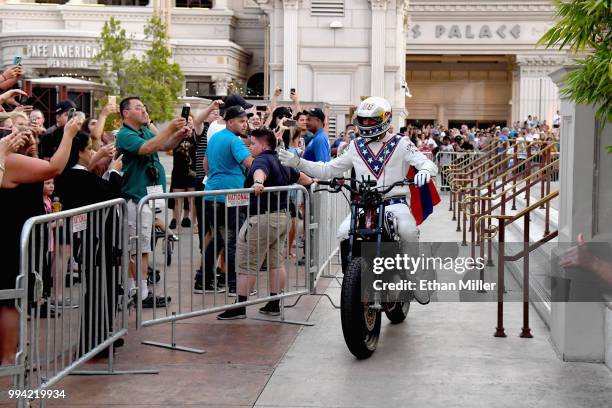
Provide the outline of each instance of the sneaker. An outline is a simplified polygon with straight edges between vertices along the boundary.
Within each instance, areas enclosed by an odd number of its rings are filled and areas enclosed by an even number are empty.
[[[79,303],[72,305],[71,303],[71,299],[68,297],[65,298],[56,300],[52,299],[49,300],[48,303],[50,309],[56,309],[54,308],[63,309],[61,308],[69,309],[67,308],[75,309],[79,307]]]
[[[188,228],[192,227],[191,226],[191,220],[188,218],[183,218],[181,222],[181,227]]]
[[[155,272],[154,276],[152,268],[149,267],[148,269],[147,282],[150,286],[151,285],[159,282],[161,278],[160,273],[160,271],[156,269]],[[155,279],[155,282],[153,282],[153,279]],[[155,278],[152,277],[155,276]]]
[[[168,241],[173,242],[177,242],[179,241],[179,237],[176,234],[172,233],[168,235]]]
[[[40,318],[45,319],[48,317],[54,319],[52,318],[60,317],[61,313],[53,308],[48,306],[48,303],[44,302],[46,303],[41,304],[40,307]],[[34,316],[36,316],[37,311],[35,307],[34,310]]]
[[[66,274],[65,279],[65,287],[67,288],[71,287],[71,283],[73,285],[81,283],[81,275],[78,273],[72,272],[70,272]]]
[[[152,292],[149,292],[147,298],[143,299],[142,302],[142,307],[145,308],[153,308],[154,301]],[[164,298],[166,297],[162,297],[156,296],[155,299],[155,307],[166,307],[167,303],[170,303],[170,297]]]
[[[280,306],[278,301],[273,301],[269,302],[263,307],[259,309],[259,313],[274,316],[279,316],[280,314]]]
[[[176,224],[176,219],[173,218],[170,222],[169,227],[168,225],[169,229],[175,230],[174,229],[176,228],[177,222]]]
[[[194,285],[193,292],[193,293],[197,294],[208,293],[224,293],[225,289],[221,287],[217,286],[215,289],[214,284],[210,283],[210,284],[206,283],[205,288],[202,283],[196,281]]]
[[[229,320],[242,319],[246,319],[246,308],[244,307],[241,307],[229,310],[228,310],[218,315],[217,318],[219,320]]]
[[[236,290],[231,288],[228,292],[228,297],[236,297]],[[256,289],[255,289],[251,291],[249,295],[251,296],[255,296],[258,293]]]

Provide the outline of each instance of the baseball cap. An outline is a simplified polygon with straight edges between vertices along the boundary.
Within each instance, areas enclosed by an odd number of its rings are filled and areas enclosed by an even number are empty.
[[[248,116],[248,114],[242,106],[232,106],[226,109],[225,108],[224,116],[224,120],[227,121],[236,118],[244,117]]]
[[[321,109],[317,108],[312,108],[307,111],[308,115],[311,116],[317,117],[319,119],[323,122],[325,122],[325,115]]]
[[[240,106],[245,109],[249,109],[253,107],[253,105],[245,101],[244,98],[237,94],[227,95],[223,100],[224,104],[220,107],[224,111],[233,106]]]
[[[76,108],[76,105],[70,100],[64,100],[62,101],[61,101],[56,105],[55,114],[61,114],[73,108]]]

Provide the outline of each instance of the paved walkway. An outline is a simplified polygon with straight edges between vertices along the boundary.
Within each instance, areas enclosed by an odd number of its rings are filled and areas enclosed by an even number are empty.
[[[304,297],[297,308],[287,311],[288,318],[314,321],[315,327],[304,327],[263,322],[250,319],[231,322],[219,322],[211,315],[177,323],[177,344],[206,349],[208,353],[199,355],[140,345],[141,340],[169,341],[171,327],[166,324],[138,331],[131,330],[125,346],[116,353],[117,369],[159,369],[159,375],[100,376],[90,377],[70,376],[57,387],[66,389],[67,399],[49,404],[64,407],[284,407],[397,407],[416,406],[439,407],[609,407],[612,400],[612,373],[602,364],[564,363],[557,358],[548,340],[548,330],[532,309],[533,339],[519,339],[521,303],[508,303],[506,309],[506,329],[509,337],[502,339],[492,337],[495,324],[495,303],[436,302],[426,306],[413,305],[405,323],[393,326],[384,320],[378,350],[369,360],[359,362],[348,352],[341,333],[339,312],[331,307],[328,301],[317,297]],[[459,239],[447,209],[447,202],[443,202],[422,228],[422,241],[451,241]],[[338,302],[339,284],[328,278],[320,287]],[[105,368],[104,359],[87,364],[86,369]],[[249,316],[256,316],[256,306],[248,309]]]
[[[358,362],[347,350],[342,336],[339,313],[326,302],[319,302],[310,320],[317,325],[303,330],[278,366],[256,403],[256,407],[404,407],[408,406],[453,407],[609,407],[612,400],[612,372],[602,364],[564,363],[557,357],[549,341],[549,331],[532,308],[531,328],[535,338],[523,339],[518,337],[521,327],[522,303],[507,303],[505,313],[506,338],[493,338],[497,304],[493,302],[479,303],[433,302],[426,306],[413,304],[406,321],[398,325],[392,325],[384,319],[378,349],[370,359]],[[421,241],[460,241],[451,222],[446,199],[421,228]],[[334,282],[326,292],[339,300],[339,286]]]

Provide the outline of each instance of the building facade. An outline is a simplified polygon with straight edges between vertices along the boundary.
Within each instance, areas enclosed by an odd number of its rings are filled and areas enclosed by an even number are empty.
[[[47,0],[58,4],[34,4],[19,0],[6,0],[0,6],[0,46],[3,66],[10,65],[16,55],[21,55],[31,77],[66,75],[95,80],[98,68],[92,60],[99,47],[97,40],[104,22],[114,15],[135,39],[133,52],[140,53],[145,45],[141,28],[155,10],[168,24],[174,61],[180,64],[186,77],[186,96],[225,95],[233,85],[248,90],[250,94],[267,97],[276,85],[282,88],[284,99],[288,99],[289,90],[294,87],[304,101],[329,103],[331,128],[344,126],[352,110],[364,96],[382,95],[392,103],[396,127],[410,121],[448,125],[459,123],[508,123],[524,119],[530,114],[549,121],[559,106],[557,89],[548,76],[566,60],[566,54],[537,48],[536,42],[552,23],[554,9],[550,0],[429,0],[425,1],[391,0]]]

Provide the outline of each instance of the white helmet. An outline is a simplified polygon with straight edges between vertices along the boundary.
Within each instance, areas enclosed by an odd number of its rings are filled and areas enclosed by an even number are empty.
[[[389,129],[391,125],[392,113],[392,109],[390,104],[386,99],[379,97],[369,97],[361,102],[356,112],[356,116],[353,122],[359,129],[360,136],[366,138],[374,138],[386,133]]]

